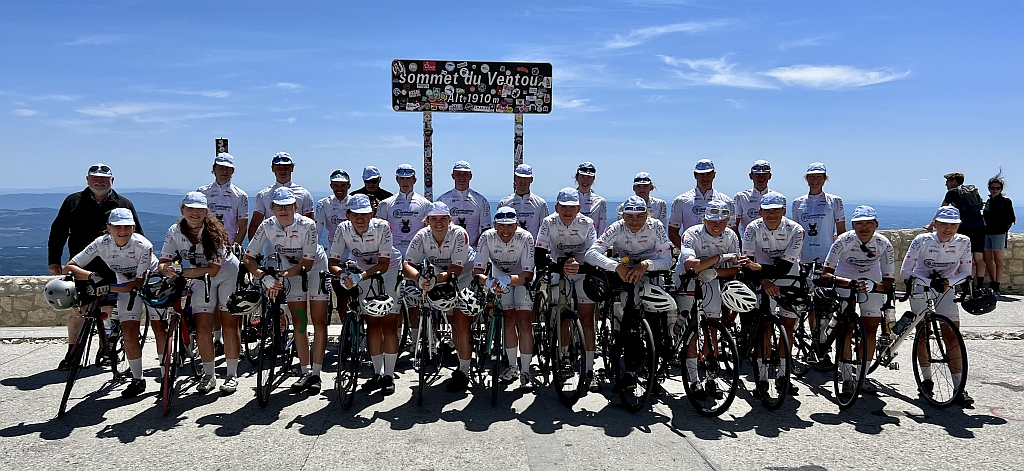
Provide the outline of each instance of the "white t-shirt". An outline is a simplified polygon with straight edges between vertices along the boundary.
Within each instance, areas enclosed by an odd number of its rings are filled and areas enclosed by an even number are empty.
[[[204,252],[204,247],[202,243],[202,231],[199,236],[200,242],[193,244],[181,231],[178,223],[169,226],[159,258],[162,261],[172,261],[177,255],[181,258],[183,267],[190,268],[205,268],[213,264],[223,266],[227,264],[237,264],[237,260],[231,252],[230,245],[225,245],[220,254],[214,254],[214,259],[207,259]],[[214,278],[221,278],[232,277],[236,275],[233,271],[222,268]]]
[[[314,213],[314,219],[317,226],[318,234],[327,233],[328,248],[334,241],[334,235],[339,224],[347,219],[347,206],[351,195],[346,195],[345,200],[339,200],[333,194],[318,201]]]
[[[625,221],[616,221],[605,230],[586,253],[585,261],[590,264],[609,271],[614,271],[620,262],[608,258],[605,254],[609,249],[614,249],[620,256],[629,257],[627,267],[631,268],[644,260],[651,260],[648,271],[656,271],[669,270],[672,266],[672,245],[668,238],[664,225],[658,220],[648,217],[645,224],[638,232],[634,233],[625,225]]]
[[[713,236],[708,232],[703,224],[687,228],[682,235],[681,242],[681,247],[691,250],[695,258],[703,258],[730,253],[739,253],[739,244],[738,237],[732,229],[727,228],[718,236]],[[725,268],[724,264],[717,268]]]
[[[595,228],[598,234],[602,234],[608,226],[607,211],[607,202],[604,198],[593,192],[585,193],[580,190],[579,194],[581,210],[582,214],[594,220]]]
[[[96,258],[100,258],[115,273],[117,283],[126,283],[145,276],[146,272],[157,268],[157,260],[153,254],[152,245],[144,236],[133,233],[127,243],[123,246],[118,246],[111,234],[104,234],[93,241],[82,251],[71,259],[76,265],[83,267]]]
[[[579,212],[576,217],[568,226],[562,223],[557,212],[544,218],[540,227],[535,247],[548,250],[553,261],[557,261],[559,258],[571,256],[581,263],[584,261],[586,252],[597,240],[597,234],[592,219]]]
[[[827,256],[830,248],[836,237],[837,223],[845,221],[844,209],[842,199],[837,196],[823,192],[816,195],[804,195],[799,197],[793,202],[791,215],[792,219],[800,224],[805,229],[805,238],[801,258],[807,262],[811,262],[815,259],[824,260]]]
[[[440,245],[435,239],[429,226],[423,228],[415,234],[406,253],[406,260],[415,264],[420,263],[425,259],[435,267],[435,272],[446,271],[452,266],[463,267],[463,274],[467,271],[470,253],[468,234],[462,227],[451,224]]]
[[[449,206],[454,223],[466,229],[470,239],[470,243],[475,246],[482,232],[491,227],[491,215],[489,202],[479,193],[471,189],[464,191],[453,189],[440,196],[437,200]]]
[[[934,271],[944,278],[948,279],[951,285],[972,275],[973,263],[970,238],[961,234],[955,234],[949,242],[941,243],[935,233],[927,233],[919,235],[912,241],[901,267],[900,273],[902,278],[906,280],[912,275],[922,279],[927,280]]]
[[[387,221],[377,218],[371,218],[367,230],[361,236],[357,233],[351,221],[344,221],[338,226],[333,243],[330,248],[329,258],[345,261],[344,257],[347,250],[350,254],[347,258],[353,260],[361,270],[367,270],[378,263],[380,257],[390,257],[388,272],[395,273],[401,268],[402,254],[392,245],[392,233],[390,225]]]
[[[203,193],[207,198],[209,211],[216,216],[224,226],[229,238],[233,242],[240,230],[244,232],[247,228],[239,228],[238,219],[248,219],[249,210],[248,195],[241,189],[229,182],[223,186],[214,182],[198,188],[199,192]]]
[[[424,227],[423,221],[429,209],[430,201],[414,192],[410,194],[404,194],[400,192],[380,202],[377,208],[376,217],[390,222],[393,232],[393,246],[403,253],[407,250],[412,239],[418,231]]]
[[[855,231],[851,230],[841,234],[832,245],[823,266],[835,269],[835,274],[843,278],[854,279],[867,278],[879,283],[884,278],[895,278],[894,250],[890,241],[883,235],[875,233],[869,241],[862,244]]]
[[[508,243],[502,242],[495,229],[489,229],[482,234],[479,241],[475,263],[475,268],[485,269],[488,261],[492,263],[492,276],[505,275],[513,275],[525,272],[534,272],[534,256],[535,244],[533,236],[526,230],[518,227]]]
[[[304,260],[313,260],[314,264],[310,272],[316,272],[327,269],[327,257],[323,249],[317,242],[316,224],[313,220],[299,214],[295,214],[293,223],[287,227],[282,227],[276,217],[272,216],[264,220],[259,226],[246,250],[246,255],[253,257],[260,253],[265,244],[273,251],[265,255],[276,252],[280,255],[282,265],[280,269],[284,270],[299,264]]]
[[[667,228],[668,222],[668,214],[667,203],[662,199],[651,197],[647,204],[649,211],[649,216],[662,222]],[[622,213],[624,202],[618,206],[616,213],[617,213],[617,219],[622,219]]]
[[[530,193],[522,196],[516,194],[510,195],[500,200],[498,207],[509,206],[516,210],[520,226],[528,231],[536,238],[542,221],[549,213],[546,201],[534,193]]]
[[[803,245],[804,233],[802,226],[784,216],[776,230],[769,230],[764,223],[763,219],[754,220],[748,225],[744,234],[742,252],[744,256],[754,256],[757,263],[763,265],[775,265],[775,258],[791,262],[793,266],[789,274],[799,274],[799,266],[801,249]]]
[[[696,187],[677,196],[673,202],[668,224],[670,229],[679,233],[688,228],[701,223],[707,204],[715,199],[726,203],[734,215],[733,199],[713,188],[703,195]]]
[[[738,233],[743,234],[747,225],[754,220],[761,217],[759,211],[762,197],[770,193],[780,195],[785,205],[785,197],[779,193],[769,188],[762,192],[755,188],[751,188],[737,193],[734,199],[734,209],[736,213],[733,221],[738,221]]]
[[[285,184],[275,183],[273,186],[269,186],[258,192],[255,199],[253,212],[259,212],[265,217],[273,216],[272,206],[273,192],[278,188],[284,187],[292,190],[297,201],[298,208],[297,213],[301,215],[305,215],[313,212],[314,208],[314,202],[310,193],[304,188],[292,182]]]

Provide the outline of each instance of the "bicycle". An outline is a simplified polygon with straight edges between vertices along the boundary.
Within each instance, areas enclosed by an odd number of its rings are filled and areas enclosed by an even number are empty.
[[[196,328],[191,309],[191,299],[194,292],[191,285],[196,280],[189,280],[189,285],[182,297],[185,301],[183,306],[180,299],[168,312],[167,327],[167,337],[165,343],[160,395],[163,415],[168,416],[172,402],[180,392],[180,385],[177,380],[178,370],[187,360],[192,374],[191,378],[196,382],[201,376],[201,370],[196,338]],[[205,289],[206,302],[209,302],[210,290],[210,278],[207,273],[203,278]],[[143,284],[148,282],[149,274]]]
[[[369,361],[369,353],[367,349],[367,330],[365,322],[360,314],[359,299],[358,295],[350,295],[348,300],[346,313],[338,340],[337,371],[335,386],[341,406],[345,410],[349,410],[353,404],[358,382],[360,367]],[[326,289],[326,285],[335,277],[327,272],[321,272],[322,285],[320,289]],[[350,263],[345,270],[349,274],[358,274],[362,271]],[[378,282],[383,284],[383,279],[378,273],[371,282]],[[339,293],[338,298],[342,299]]]
[[[793,370],[792,354],[784,326],[776,314],[770,311],[770,302],[760,283],[756,283],[757,287],[755,292],[759,300],[749,327],[743,326],[746,347],[742,357],[750,359],[758,397],[764,406],[770,410],[776,410],[780,408],[789,392],[790,375]]]
[[[558,261],[542,271],[534,283],[535,343],[535,351],[541,366],[540,370],[544,383],[548,384],[548,372],[552,373],[550,382],[562,404],[570,407],[576,403],[583,394],[586,387],[584,358],[586,352],[582,326],[578,312],[578,298],[574,282],[562,274],[564,265],[569,257],[560,257]],[[549,295],[557,298],[557,303],[553,304],[549,302]],[[555,275],[559,276],[557,284],[551,284]]]
[[[833,382],[835,398],[841,409],[850,408],[856,402],[866,377],[867,356],[866,329],[863,321],[856,311],[859,293],[855,286],[849,286],[850,293],[845,299],[845,306],[825,324],[819,324],[821,328],[820,342],[821,348],[826,349],[835,342],[836,346],[833,362]],[[849,370],[853,385],[852,390],[846,390],[844,370]]]
[[[740,359],[736,344],[729,330],[719,319],[708,317],[704,309],[704,283],[696,280],[691,291],[685,291],[685,287],[697,276],[693,270],[689,270],[681,277],[679,294],[693,297],[694,301],[689,309],[685,324],[685,329],[674,338],[673,355],[681,366],[681,375],[687,398],[698,413],[707,416],[719,416],[729,408],[735,397],[738,384]],[[696,369],[692,372],[686,364],[688,359],[696,359]]]
[[[478,360],[485,360],[478,365],[481,371],[485,369],[489,370],[491,393],[491,405],[496,407],[499,389],[505,389],[499,379],[502,370],[507,364],[503,362],[504,352],[504,314],[501,304],[501,298],[490,290],[486,290],[484,308],[479,318],[483,334],[483,340]],[[489,262],[485,275],[490,276],[491,267]]]
[[[669,271],[647,272],[638,283],[623,283],[623,289],[626,293],[626,301],[623,305],[623,312],[621,320],[613,314],[608,327],[611,331],[618,333],[613,336],[614,340],[609,347],[608,364],[611,376],[616,379],[612,390],[618,394],[625,408],[634,413],[640,410],[649,399],[653,390],[658,372],[658,361],[655,340],[650,325],[644,315],[644,310],[636,294],[651,277],[667,276]]]
[[[110,346],[108,338],[102,326],[102,309],[103,295],[97,295],[89,299],[85,296],[80,296],[77,305],[86,305],[83,323],[74,344],[67,355],[69,368],[65,389],[58,410],[57,417],[62,417],[66,414],[67,406],[74,384],[77,380],[82,369],[90,369],[89,354],[92,344],[92,338],[94,333],[99,340],[98,348],[100,352],[107,352],[107,361],[111,367],[112,376],[111,381],[116,384],[122,384],[129,376],[119,368],[124,363],[116,352],[118,348]],[[129,300],[129,309],[133,308],[136,296],[134,290]],[[67,275],[64,280],[74,281],[73,276]],[[84,293],[85,289],[78,289],[78,293]],[[107,286],[96,287],[101,290]]]
[[[798,315],[794,326],[792,352],[792,374],[796,377],[804,377],[812,367],[820,371],[829,371],[834,365],[821,361],[828,358],[827,346],[821,344],[820,330],[828,321],[830,315],[837,309],[828,309],[815,288],[814,282],[820,278],[822,266],[816,259],[812,263],[800,264],[799,276],[783,275],[776,280],[790,280],[795,283],[791,285],[777,285],[781,294],[776,300],[779,306]]]
[[[287,279],[285,285],[272,300],[264,292],[262,303],[264,307],[260,321],[260,343],[257,364],[257,380],[256,395],[258,404],[264,408],[269,402],[270,395],[276,384],[275,377],[279,375],[282,380],[290,373],[292,364],[297,355],[292,335],[294,331],[290,324],[290,317],[281,307],[285,302],[288,286]],[[266,276],[275,276],[278,272],[276,267],[260,267]],[[304,268],[300,275],[303,291],[308,291],[308,280]],[[274,255],[280,267],[279,254]],[[259,263],[263,257],[257,257]]]
[[[950,319],[935,312],[936,296],[929,286],[928,280],[923,280],[917,277],[912,277],[906,281],[906,295],[899,301],[906,301],[912,296],[915,287],[923,287],[923,293],[926,303],[925,309],[920,314],[915,314],[911,311],[906,311],[899,322],[906,322],[901,332],[892,332],[893,327],[884,322],[882,331],[876,344],[876,355],[868,371],[868,375],[882,365],[894,371],[899,369],[899,363],[894,361],[898,354],[897,350],[913,332],[915,337],[913,352],[913,369],[919,392],[933,406],[944,408],[954,404],[960,397],[964,391],[968,375],[968,361],[965,343],[961,332]],[[931,373],[931,388],[922,383],[925,381],[921,368],[928,367]],[[954,342],[959,350],[959,357],[951,356],[946,342]],[[959,384],[954,384],[952,376],[954,369],[959,369],[961,377]],[[954,293],[954,286],[940,296],[950,295]],[[924,366],[920,364],[922,358],[927,360],[928,365]]]
[[[454,351],[454,344],[452,338],[454,332],[445,314],[455,307],[458,294],[456,280],[452,278],[443,283],[450,285],[450,291],[451,299],[445,298],[431,301],[428,297],[430,293],[426,290],[421,290],[419,330],[419,337],[413,346],[414,366],[418,374],[417,405],[422,406],[424,393],[427,386],[434,383],[441,375],[445,353]],[[431,279],[434,275],[434,267],[429,261],[424,260],[421,276]]]

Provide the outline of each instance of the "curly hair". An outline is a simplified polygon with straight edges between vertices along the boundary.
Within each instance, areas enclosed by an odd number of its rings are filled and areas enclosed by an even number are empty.
[[[189,228],[184,217],[179,218],[178,224],[181,233],[193,244],[202,242],[204,256],[208,260],[215,260],[231,243],[223,225],[218,219],[208,212],[204,222],[204,230],[201,232],[202,240],[196,240]]]

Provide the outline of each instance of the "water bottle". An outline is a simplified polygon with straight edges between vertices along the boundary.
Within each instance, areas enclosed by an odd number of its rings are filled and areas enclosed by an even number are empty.
[[[903,333],[913,322],[915,318],[915,314],[911,311],[906,311],[900,319],[895,325],[892,330],[893,333],[898,336],[903,334]]]
[[[826,342],[829,335],[830,335],[837,324],[838,323],[837,316],[832,316],[832,317],[826,327],[822,329],[821,336],[821,341],[822,343]]]

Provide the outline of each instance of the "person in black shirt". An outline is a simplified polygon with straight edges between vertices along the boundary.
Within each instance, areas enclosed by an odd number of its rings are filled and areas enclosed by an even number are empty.
[[[990,279],[989,287],[995,294],[999,292],[1001,278],[1004,266],[1004,259],[1003,255],[1006,245],[1008,231],[1015,222],[1015,216],[1011,200],[1002,195],[1002,191],[1005,183],[1000,169],[999,173],[988,181],[989,198],[985,204],[983,213],[986,226],[984,260]]]
[[[379,169],[373,166],[364,167],[362,176],[364,183],[363,187],[351,192],[352,195],[359,194],[364,194],[368,196],[371,202],[372,207],[375,213],[379,202],[393,196],[393,193],[380,187],[382,178]]]
[[[82,191],[68,195],[62,204],[52,224],[48,240],[48,269],[50,274],[59,275],[62,271],[62,256],[65,244],[72,256],[83,251],[87,245],[105,232],[109,212],[116,208],[126,208],[130,210],[135,220],[135,231],[143,236],[143,230],[132,202],[112,189],[114,179],[110,166],[99,163],[89,167],[86,179],[89,186]],[[68,338],[69,350],[73,345],[83,322],[82,313],[79,309],[72,309],[68,322]],[[98,258],[82,268],[101,275],[103,279],[113,282],[116,278],[113,272],[102,260]],[[67,366],[66,360],[62,360],[58,369],[64,370]],[[112,305],[104,308],[109,313],[112,309]]]
[[[986,271],[983,257],[984,251],[986,230],[984,217],[982,213],[984,204],[976,188],[972,185],[964,185],[965,175],[961,173],[956,172],[945,175],[947,191],[942,202],[942,206],[950,205],[956,207],[960,212],[962,222],[956,232],[970,237],[971,243],[971,249],[974,263],[975,289],[981,289]]]

